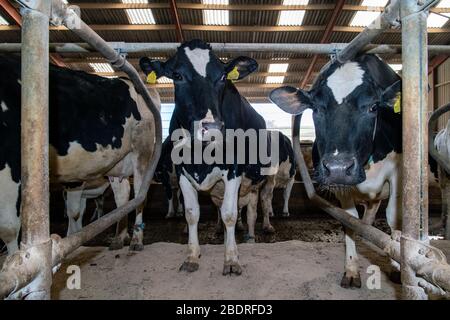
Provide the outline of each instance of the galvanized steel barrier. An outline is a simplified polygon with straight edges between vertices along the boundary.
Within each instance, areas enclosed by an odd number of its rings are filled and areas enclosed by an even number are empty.
[[[399,46],[367,46],[371,41],[388,27],[398,27],[401,18],[403,29],[403,126],[407,128],[421,128],[415,132],[404,130],[404,166],[403,195],[407,194],[403,202],[403,233],[400,240],[390,236],[350,215],[345,211],[331,204],[316,193],[301,152],[299,138],[300,115],[293,125],[293,144],[298,167],[310,199],[321,208],[348,227],[383,250],[402,266],[403,298],[424,299],[430,294],[450,297],[450,268],[442,252],[428,244],[427,213],[427,182],[425,171],[427,167],[426,100],[428,50],[444,53],[449,53],[449,46],[426,46],[426,14],[415,0],[393,0],[382,15],[348,45],[290,44],[213,44],[213,49],[220,51],[293,51],[307,53],[337,53],[336,58],[341,62],[347,61],[363,50],[373,53],[399,53]],[[53,44],[50,49],[59,52],[91,52],[94,48],[116,67],[126,72],[144,98],[155,118],[156,132],[156,151],[137,197],[86,227],[80,232],[63,239],[53,236],[50,242],[48,228],[48,163],[45,155],[35,162],[37,151],[47,144],[45,140],[48,130],[48,121],[44,113],[49,109],[46,100],[48,93],[48,78],[37,87],[34,76],[48,74],[48,26],[49,16],[55,21],[63,24],[69,19],[80,19],[59,0],[53,0],[51,8],[41,0],[21,0],[22,4],[28,5],[28,9],[24,9],[23,45],[13,44],[0,44],[0,51],[17,52],[23,47],[23,67],[27,69],[28,77],[23,73],[23,137],[31,145],[30,152],[23,154],[22,173],[30,175],[29,181],[23,176],[23,187],[30,192],[25,201],[39,204],[38,210],[33,211],[25,206],[23,214],[26,218],[23,224],[25,236],[19,252],[8,258],[0,275],[0,297],[8,297],[27,286],[22,292],[29,298],[37,299],[48,298],[51,281],[51,266],[57,265],[65,256],[137,207],[144,200],[161,151],[161,122],[160,115],[137,72],[123,57],[80,20],[78,28],[71,28],[88,44]],[[137,52],[175,49],[178,44],[119,44],[129,52]],[[39,98],[43,110],[36,110],[29,103]],[[39,120],[39,135],[35,127],[29,127],[33,120]],[[30,132],[34,133],[37,137],[30,137]]]
[[[121,219],[144,202],[161,152],[162,134],[161,118],[156,102],[147,90],[138,73],[125,57],[112,48],[60,0],[21,0],[23,21],[22,38],[23,43],[22,62],[22,227],[23,231],[20,251],[7,258],[0,273],[0,298],[50,299],[50,292],[52,268],[60,263],[63,258],[87,241]],[[74,234],[62,239],[57,236],[49,237],[49,202],[48,153],[41,150],[48,150],[48,99],[49,21],[55,24],[63,24],[103,55],[113,66],[125,72],[133,83],[137,91],[143,98],[154,117],[155,125],[155,150],[145,174],[139,192],[132,200]]]

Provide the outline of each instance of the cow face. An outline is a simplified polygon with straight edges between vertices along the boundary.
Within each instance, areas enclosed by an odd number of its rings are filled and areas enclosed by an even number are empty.
[[[142,58],[139,64],[146,75],[155,72],[157,78],[164,76],[174,80],[175,92],[175,110],[173,118],[181,127],[190,131],[192,136],[203,136],[211,129],[224,130],[224,118],[223,113],[233,106],[224,105],[223,91],[226,86],[231,84],[231,80],[238,80],[242,79],[257,69],[257,61],[247,57],[239,57],[227,63],[223,63],[212,51],[210,45],[200,40],[192,40],[181,45],[174,56],[167,61],[163,62]],[[199,132],[194,132],[194,123],[197,123]]]
[[[314,160],[316,178],[322,186],[353,186],[365,181],[365,167],[373,153],[375,137],[380,126],[379,119],[387,113],[392,113],[401,85],[399,78],[385,63],[375,56],[364,56],[343,64],[336,62],[332,63],[322,71],[313,87],[309,92],[291,87],[284,87],[274,90],[270,96],[271,100],[283,110],[292,114],[299,114],[308,108],[312,109],[316,133]]]

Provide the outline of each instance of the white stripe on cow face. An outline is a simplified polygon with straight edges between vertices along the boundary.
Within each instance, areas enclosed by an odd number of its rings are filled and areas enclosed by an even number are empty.
[[[185,49],[185,53],[188,58],[196,71],[198,74],[206,78],[206,72],[207,66],[210,60],[210,54],[209,56],[210,51],[207,49],[202,49],[198,48],[191,50],[190,48],[186,47]]]
[[[1,106],[1,110],[4,112],[6,112],[8,109],[8,107],[7,107],[5,102],[3,101],[1,101],[0,106]]]
[[[360,85],[363,83],[364,70],[360,67],[358,63],[354,62],[348,62],[343,65],[335,71],[332,75],[328,77],[327,84],[331,90],[337,103],[342,104],[343,100],[350,94]]]

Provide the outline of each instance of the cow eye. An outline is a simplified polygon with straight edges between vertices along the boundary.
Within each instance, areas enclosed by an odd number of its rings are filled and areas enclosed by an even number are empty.
[[[172,76],[173,76],[173,80],[177,81],[181,81],[183,78],[179,73],[175,72],[174,72]]]
[[[378,109],[378,104],[374,104],[369,108],[369,112],[376,112]]]

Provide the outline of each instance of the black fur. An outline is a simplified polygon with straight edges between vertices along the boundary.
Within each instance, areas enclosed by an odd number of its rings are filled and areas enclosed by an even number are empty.
[[[85,73],[51,65],[49,72],[49,137],[50,143],[60,156],[67,155],[70,142],[77,141],[86,151],[95,152],[98,144],[104,147],[121,148],[124,130],[123,126],[128,118],[133,117],[137,120],[141,119],[136,103],[130,96],[128,85],[119,79],[109,79]],[[21,86],[19,82],[21,78],[20,58],[14,56],[0,55],[0,69],[2,73],[0,80],[0,100],[6,104],[8,110],[0,113],[0,170],[4,169],[7,163],[12,169],[12,179],[16,182],[20,182],[20,132]]]

